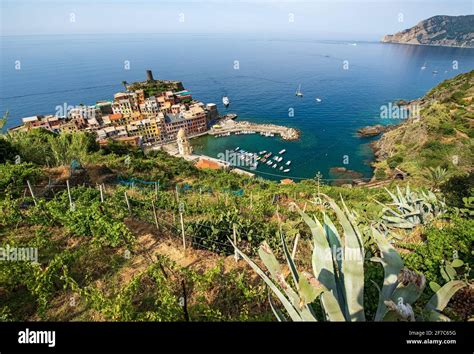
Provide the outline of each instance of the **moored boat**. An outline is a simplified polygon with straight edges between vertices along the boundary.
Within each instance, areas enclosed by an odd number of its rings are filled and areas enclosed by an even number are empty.
[[[228,97],[226,96],[225,95],[222,99],[222,101],[224,105],[226,108],[230,105],[230,101]]]

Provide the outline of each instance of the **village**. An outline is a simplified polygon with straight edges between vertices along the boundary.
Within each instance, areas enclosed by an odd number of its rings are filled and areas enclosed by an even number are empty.
[[[151,70],[146,70],[146,81],[129,84],[123,80],[125,91],[116,93],[111,101],[97,101],[95,105],[57,106],[55,114],[47,115],[38,115],[22,118],[22,124],[9,129],[9,133],[23,132],[35,129],[44,129],[56,133],[88,132],[96,134],[98,143],[106,146],[111,140],[146,149],[159,149],[194,162],[198,168],[224,169],[254,177],[253,173],[232,166],[228,162],[202,155],[194,155],[189,139],[208,134],[217,137],[235,134],[258,134],[268,137],[280,136],[284,140],[295,140],[299,138],[299,133],[296,129],[270,124],[257,124],[244,121],[235,123],[236,114],[219,115],[216,103],[205,104],[194,99],[189,91],[179,81],[155,80]]]

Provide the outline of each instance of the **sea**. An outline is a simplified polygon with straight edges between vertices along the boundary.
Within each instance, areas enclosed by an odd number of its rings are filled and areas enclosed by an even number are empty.
[[[218,138],[209,136],[193,139],[192,144],[196,153],[217,157],[238,147],[250,152],[270,151],[275,154],[285,148],[284,161],[292,160],[288,173],[262,165],[251,171],[262,177],[274,180],[290,178],[296,181],[313,177],[319,172],[323,179],[336,180],[345,177],[335,172],[335,168],[344,167],[353,176],[369,179],[372,175],[371,163],[374,157],[369,144],[376,138],[359,138],[356,133],[357,129],[368,125],[401,123],[399,114],[380,114],[392,108],[391,103],[399,99],[410,100],[420,97],[443,80],[474,69],[474,49],[449,48],[335,40],[320,40],[270,35],[166,34],[137,34],[101,35],[0,36],[0,112],[10,111],[6,128],[20,125],[22,117],[40,114],[53,114],[66,107],[94,103],[99,100],[111,100],[114,93],[123,89],[122,81],[132,82],[145,80],[145,70],[151,69],[156,79],[180,80],[195,98],[206,103],[217,103],[220,114],[237,113],[239,119],[260,123],[272,123],[296,128],[302,133],[298,141],[285,141],[278,137],[265,137],[258,135],[236,135]],[[227,110],[222,103],[222,96],[228,96],[231,102]],[[300,85],[303,97],[296,96],[295,92]]]

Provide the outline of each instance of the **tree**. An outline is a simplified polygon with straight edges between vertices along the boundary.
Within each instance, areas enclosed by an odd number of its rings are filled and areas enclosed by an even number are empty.
[[[426,170],[425,177],[432,182],[433,186],[435,190],[439,190],[440,185],[446,180],[448,175],[448,171],[445,169],[439,166],[435,168],[430,167]]]
[[[124,87],[126,92],[127,90],[128,92],[128,87],[127,89],[128,82],[124,80],[123,82],[122,80],[122,84]]]

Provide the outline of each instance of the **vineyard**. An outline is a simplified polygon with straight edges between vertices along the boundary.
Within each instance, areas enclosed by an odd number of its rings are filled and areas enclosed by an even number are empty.
[[[54,141],[58,138],[47,133],[29,132],[21,142],[4,138],[4,163],[0,165],[0,246],[3,250],[29,248],[38,249],[38,259],[33,261],[0,261],[0,320],[5,321],[268,321],[288,319],[347,320],[351,318],[349,294],[328,301],[330,284],[338,284],[330,294],[343,293],[344,266],[337,257],[323,266],[319,263],[325,251],[348,240],[354,231],[364,258],[350,266],[362,273],[352,282],[364,292],[360,299],[366,319],[381,320],[380,292],[384,293],[387,272],[383,250],[389,249],[398,254],[398,270],[394,275],[404,274],[409,280],[399,282],[397,293],[413,288],[415,280],[419,287],[409,304],[414,317],[396,317],[396,307],[390,314],[390,320],[426,319],[426,305],[442,319],[467,320],[472,317],[472,209],[467,199],[460,204],[459,189],[453,192],[443,185],[437,192],[401,181],[394,182],[386,189],[347,188],[329,185],[323,180],[308,180],[289,185],[234,175],[224,171],[197,170],[186,161],[158,152],[148,154],[114,143],[103,149],[96,148],[87,137],[69,137],[69,144]],[[328,283],[317,273],[334,266],[335,280]],[[344,312],[332,318],[327,302],[334,300]],[[14,156],[23,156],[23,160],[14,162]],[[306,283],[301,279],[313,272]],[[294,308],[299,314],[291,317]]]

